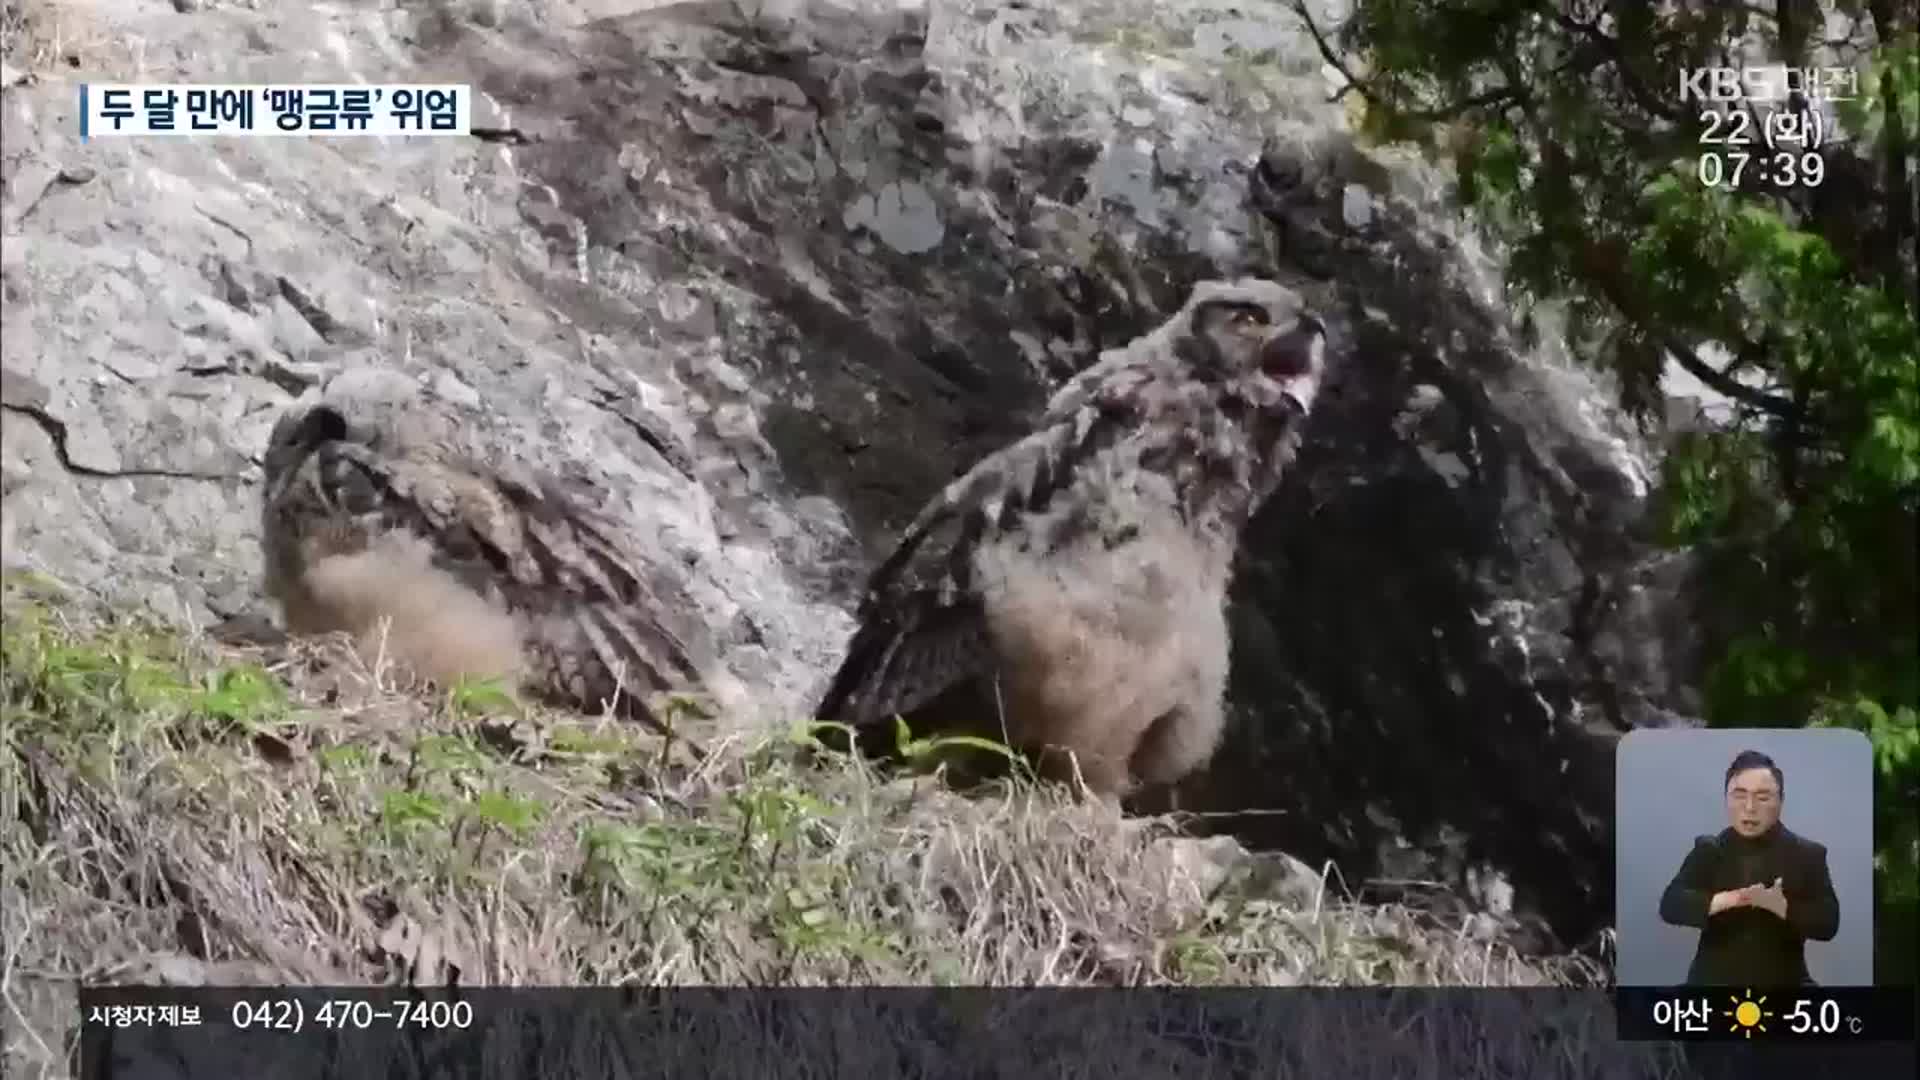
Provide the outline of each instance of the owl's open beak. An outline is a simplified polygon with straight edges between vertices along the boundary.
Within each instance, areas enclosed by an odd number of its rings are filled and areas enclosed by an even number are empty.
[[[1302,313],[1292,327],[1274,335],[1263,345],[1261,354],[1262,368],[1305,413],[1310,411],[1318,394],[1324,368],[1325,328],[1316,316]]]

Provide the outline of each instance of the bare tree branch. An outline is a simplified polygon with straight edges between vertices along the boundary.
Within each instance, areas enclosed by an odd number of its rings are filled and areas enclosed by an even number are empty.
[[[1680,124],[1684,115],[1676,108],[1667,104],[1643,83],[1631,69],[1619,41],[1601,31],[1595,25],[1579,22],[1565,15],[1555,17],[1562,27],[1577,33],[1611,60],[1629,94],[1644,111],[1671,123]]]
[[[1364,79],[1352,71],[1343,58],[1331,45],[1302,0],[1288,0],[1289,6],[1304,23],[1324,61],[1348,81],[1326,100],[1330,103],[1338,102],[1350,92],[1357,91],[1369,101],[1381,101],[1386,96],[1376,88],[1372,80]],[[1461,113],[1479,109],[1522,102],[1528,99],[1524,90],[1512,83],[1429,109],[1415,110],[1396,108],[1395,112],[1401,117],[1418,122],[1429,122],[1451,118]]]
[[[1690,348],[1676,341],[1667,340],[1661,346],[1674,362],[1709,388],[1736,402],[1781,420],[1797,424],[1804,420],[1803,412],[1790,400],[1772,395],[1740,382],[1702,359]]]

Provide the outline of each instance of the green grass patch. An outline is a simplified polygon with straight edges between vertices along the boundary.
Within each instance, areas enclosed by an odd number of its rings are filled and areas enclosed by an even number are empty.
[[[1595,974],[1573,962],[1535,961],[1402,908],[1277,901],[1236,880],[1212,880],[1163,824],[1125,820],[1102,803],[1081,803],[1019,771],[971,799],[920,776],[885,780],[850,755],[808,756],[800,729],[755,740],[726,739],[700,769],[671,768],[659,738],[641,726],[521,705],[494,687],[462,687],[430,697],[368,682],[339,643],[298,644],[280,653],[231,651],[134,620],[74,622],[71,610],[9,581],[0,633],[0,887],[10,965],[51,986],[186,966],[213,982],[430,983],[456,966],[464,983],[782,985],[1291,985],[1305,983],[1581,983]],[[901,732],[905,750],[929,760],[954,747]],[[1005,749],[960,739],[969,754]]]

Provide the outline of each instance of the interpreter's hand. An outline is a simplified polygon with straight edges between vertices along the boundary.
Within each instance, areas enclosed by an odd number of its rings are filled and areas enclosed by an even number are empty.
[[[1786,918],[1788,906],[1783,890],[1783,879],[1777,877],[1770,886],[1750,886],[1746,891],[1748,904],[1768,911],[1780,918]]]
[[[1754,886],[1742,888],[1717,892],[1710,898],[1708,914],[1714,915],[1750,904],[1749,895]]]

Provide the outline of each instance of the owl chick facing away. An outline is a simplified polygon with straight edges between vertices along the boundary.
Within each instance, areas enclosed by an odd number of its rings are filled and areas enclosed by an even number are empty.
[[[1293,457],[1325,372],[1325,331],[1297,293],[1273,281],[1244,279],[1200,283],[1175,315],[1158,329],[1102,356],[1053,395],[1036,431],[980,461],[927,504],[870,578],[846,656],[815,711],[832,746],[836,729],[851,729],[864,752],[886,756],[897,716],[917,735],[958,732],[986,736],[1031,756],[1045,777],[1082,780],[1093,794],[1117,799],[1145,786],[1171,784],[1208,762],[1222,737],[1229,644],[1225,600],[1242,528],[1278,485]]]
[[[266,593],[277,603],[290,634],[350,633],[369,656],[377,649],[418,676],[446,686],[462,678],[499,680],[549,702],[589,712],[607,707],[666,731],[649,702],[655,694],[710,690],[715,659],[675,582],[654,571],[636,551],[627,530],[598,509],[602,493],[588,480],[570,482],[521,466],[510,438],[476,410],[436,393],[396,371],[358,367],[337,374],[290,405],[272,429],[264,462],[263,539]]]

